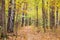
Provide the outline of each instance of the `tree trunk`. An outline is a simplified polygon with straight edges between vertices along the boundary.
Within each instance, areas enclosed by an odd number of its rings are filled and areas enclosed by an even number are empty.
[[[31,24],[31,16],[29,19],[29,27]]]
[[[22,23],[21,25],[23,28],[24,24],[24,13],[22,13]]]
[[[49,8],[51,9],[50,14],[50,28],[52,29],[55,25],[55,17],[54,12],[55,8],[56,7],[52,6]]]
[[[0,25],[2,29],[2,34],[0,35],[4,38],[2,39],[6,38],[6,31],[5,20],[5,0],[0,0],[1,5],[0,14]]]
[[[57,1],[54,0],[52,2],[51,0],[50,10],[51,8],[50,13],[50,27],[52,30],[54,26],[55,28],[55,2]]]
[[[56,29],[58,26],[58,8],[57,6],[56,15]]]
[[[38,6],[36,6],[36,13],[37,17],[36,22],[36,27],[38,27]]]
[[[14,0],[10,0],[10,2],[8,14],[8,19],[7,30],[9,32],[13,32],[14,22],[15,13],[14,10]]]
[[[3,11],[2,8],[2,0],[0,0],[0,26],[3,26],[3,22],[2,19],[3,19],[2,16],[3,18],[2,14],[5,14],[1,12]]]
[[[27,12],[27,2],[24,2],[23,8],[22,19],[22,25],[23,27],[25,21],[25,26],[29,25],[28,24],[27,14],[26,10]],[[25,19],[25,20],[24,21],[24,19]]]
[[[45,28],[45,19],[46,17],[44,5],[44,0],[42,0],[42,15],[43,23],[44,33],[46,31]]]

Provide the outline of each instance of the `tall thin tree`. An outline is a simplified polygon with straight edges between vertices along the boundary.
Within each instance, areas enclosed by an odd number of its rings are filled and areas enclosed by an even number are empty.
[[[39,23],[38,20],[39,22],[38,17],[38,5],[40,1],[41,0],[35,0],[35,4],[36,12],[36,18],[37,16],[36,21],[36,26],[37,28]]]
[[[25,22],[25,26],[29,25],[28,24],[28,19],[27,15],[28,16],[26,11],[25,15],[25,19],[26,17]],[[28,6],[27,2],[24,2],[25,8],[24,6],[25,9],[23,10],[27,11],[27,6]]]
[[[1,5],[0,8],[0,25],[2,29],[2,34],[1,35],[3,38],[3,40],[7,39],[6,38],[6,31],[5,20],[5,0],[0,0]]]
[[[45,28],[46,27],[45,24],[46,23],[45,20],[46,17],[44,5],[44,3],[45,5],[44,0],[42,0],[42,15],[43,23],[44,33],[46,31]]]
[[[8,19],[7,30],[9,32],[13,32],[14,22],[15,13],[14,8],[14,3],[15,5],[14,0],[10,0],[9,8],[8,13]]]
[[[56,29],[58,26],[58,8],[57,6],[56,15]]]
[[[51,8],[50,13],[50,28],[52,29],[55,25],[55,5],[54,7],[55,3],[54,1],[51,1],[51,3],[50,10]]]

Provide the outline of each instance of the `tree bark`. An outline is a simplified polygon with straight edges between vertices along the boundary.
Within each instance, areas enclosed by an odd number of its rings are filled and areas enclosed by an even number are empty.
[[[45,26],[46,28],[45,24],[46,24],[45,20],[46,16],[44,5],[44,0],[42,0],[42,15],[43,23],[44,33],[46,31]]]
[[[54,0],[52,2],[51,0],[50,11],[50,27],[52,30],[55,26],[55,2],[57,1]]]
[[[15,7],[14,3],[15,5],[14,0],[10,0],[10,2],[8,14],[8,19],[7,30],[9,32],[13,32],[14,22],[15,12],[14,9],[15,9],[14,5]]]
[[[58,8],[57,6],[56,15],[56,28],[57,28],[59,23],[58,20]]]

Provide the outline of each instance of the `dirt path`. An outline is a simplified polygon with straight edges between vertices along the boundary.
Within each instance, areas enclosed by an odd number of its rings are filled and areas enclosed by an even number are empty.
[[[60,35],[59,37],[60,33],[59,35],[55,33],[51,32],[47,32],[45,33],[41,32],[37,32],[37,31],[32,29],[32,28],[28,26],[29,27],[24,27],[20,29],[18,28],[17,34],[18,34],[17,38],[16,36],[10,36],[8,40],[60,40]]]

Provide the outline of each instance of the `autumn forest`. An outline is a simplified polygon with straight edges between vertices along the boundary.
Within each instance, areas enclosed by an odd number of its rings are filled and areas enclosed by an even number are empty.
[[[60,40],[60,0],[0,0],[0,40]]]

